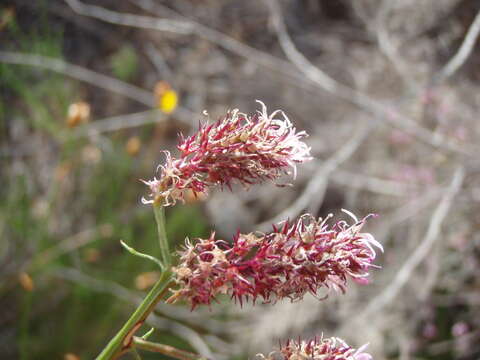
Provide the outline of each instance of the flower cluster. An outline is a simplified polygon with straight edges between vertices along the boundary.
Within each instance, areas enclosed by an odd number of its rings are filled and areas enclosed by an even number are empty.
[[[193,244],[187,239],[186,247],[180,254],[180,263],[174,270],[179,287],[172,299],[182,298],[189,301],[193,308],[200,304],[210,304],[218,294],[228,294],[242,304],[244,300],[256,300],[259,296],[266,302],[287,298],[293,301],[301,299],[308,292],[317,295],[319,289],[324,288],[345,291],[348,276],[360,283],[368,282],[368,269],[375,266],[373,262],[376,256],[374,246],[383,249],[371,234],[359,232],[367,218],[359,221],[349,211],[355,222],[352,226],[343,221],[339,221],[330,228],[327,223],[327,219],[316,219],[309,215],[305,215],[293,222],[286,221],[279,229],[275,227],[270,234],[238,234],[233,238],[233,246],[223,240],[216,240],[213,232],[209,239],[199,239]]]
[[[272,360],[276,359],[287,360],[301,360],[305,359],[318,360],[371,360],[372,356],[370,354],[363,352],[367,346],[365,345],[357,350],[349,346],[342,340],[338,338],[328,338],[324,339],[323,336],[319,339],[316,338],[308,341],[293,341],[289,340],[285,345],[281,347],[279,351],[273,352],[266,356],[259,354],[258,356],[264,360]]]
[[[265,105],[260,102],[262,110],[251,116],[241,113],[237,110],[230,111],[221,119],[213,124],[202,123],[197,133],[187,138],[182,137],[177,147],[181,154],[179,159],[175,159],[166,151],[166,164],[158,167],[162,170],[160,177],[144,182],[151,190],[150,198],[144,203],[152,203],[161,199],[164,205],[172,205],[178,200],[184,200],[185,191],[190,189],[194,193],[206,193],[210,187],[217,185],[230,187],[233,181],[237,181],[242,185],[247,186],[267,180],[272,180],[289,173],[288,169],[293,168],[294,176],[296,171],[296,164],[310,160],[310,148],[301,140],[308,135],[303,131],[297,132],[283,111],[278,110],[269,115]],[[281,115],[281,119],[276,118],[277,114]]]

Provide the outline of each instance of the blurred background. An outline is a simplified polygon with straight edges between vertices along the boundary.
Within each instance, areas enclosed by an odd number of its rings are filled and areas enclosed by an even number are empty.
[[[139,201],[148,191],[138,179],[150,179],[163,159],[161,149],[174,151],[178,132],[190,135],[204,118],[205,109],[214,120],[233,107],[249,114],[259,109],[256,99],[264,101],[270,112],[281,107],[299,130],[306,129],[315,160],[300,167],[293,186],[280,188],[267,184],[249,189],[212,193],[208,199],[194,199],[166,210],[170,240],[179,247],[186,237],[207,236],[212,229],[228,240],[235,231],[268,230],[273,222],[305,212],[342,218],[341,207],[361,217],[373,212],[380,215],[365,226],[384,245],[385,253],[376,261],[384,268],[373,272],[370,286],[351,286],[346,295],[331,296],[323,302],[308,296],[300,303],[281,302],[275,305],[235,306],[225,299],[219,304],[190,312],[187,305],[159,306],[149,323],[158,328],[151,339],[220,359],[249,359],[290,337],[339,336],[356,348],[367,342],[375,359],[480,359],[480,163],[479,159],[480,53],[480,2],[476,0],[291,0],[287,1],[143,0],[115,1],[43,0],[0,1],[0,359],[92,359],[125,320],[158,276],[155,265],[126,253],[119,244],[120,238],[140,251],[159,255],[152,210]],[[161,359],[160,355],[144,354],[143,359]]]

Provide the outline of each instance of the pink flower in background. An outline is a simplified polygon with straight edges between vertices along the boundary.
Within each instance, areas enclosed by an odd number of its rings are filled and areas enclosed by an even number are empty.
[[[185,248],[181,253],[180,263],[174,270],[179,288],[171,299],[186,299],[194,309],[198,304],[210,304],[218,294],[228,294],[242,304],[245,299],[255,301],[259,296],[266,302],[287,298],[293,301],[302,299],[307,292],[317,295],[319,289],[324,288],[345,291],[348,276],[361,283],[366,283],[369,267],[376,267],[373,263],[376,256],[374,247],[383,249],[371,234],[359,232],[368,217],[358,221],[351,213],[346,212],[355,219],[355,224],[349,225],[344,221],[339,221],[330,228],[327,224],[328,217],[324,219],[316,219],[309,215],[305,215],[293,222],[286,221],[280,228],[274,228],[270,234],[238,234],[234,237],[232,245],[223,240],[216,240],[213,232],[209,239],[197,239],[193,244],[188,241]]]
[[[454,337],[458,337],[464,335],[469,332],[469,328],[468,324],[462,321],[460,322],[455,323],[451,329],[451,332]]]
[[[372,360],[373,358],[370,354],[363,352],[367,346],[366,344],[357,350],[346,344],[343,340],[334,337],[330,338],[323,338],[323,336],[319,339],[314,339],[306,341],[294,341],[290,340],[277,351],[272,352],[267,357],[261,354],[257,355],[264,360],[272,360],[276,359],[289,360],[309,359],[314,360]]]
[[[295,177],[297,164],[310,160],[310,148],[301,140],[308,135],[303,131],[297,132],[283,111],[278,110],[268,115],[266,107],[262,102],[258,101],[262,105],[262,110],[251,116],[241,113],[237,110],[229,111],[222,119],[212,124],[205,123],[200,125],[198,132],[186,138],[182,137],[177,147],[181,153],[180,158],[176,160],[166,151],[166,164],[160,167],[161,173],[159,178],[144,182],[151,190],[150,198],[143,203],[151,203],[157,200],[162,200],[165,205],[172,205],[178,200],[184,200],[185,190],[189,189],[196,193],[206,193],[210,187],[217,185],[230,187],[232,183],[236,181],[247,187],[253,184],[276,179],[283,174],[290,174],[288,169],[292,169]],[[280,114],[280,118],[275,117]]]

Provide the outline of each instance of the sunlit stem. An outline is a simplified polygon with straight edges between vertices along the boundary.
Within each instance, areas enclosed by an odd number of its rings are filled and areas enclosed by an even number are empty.
[[[115,359],[123,353],[129,350],[132,345],[132,340],[135,333],[143,324],[148,316],[153,310],[156,305],[166,294],[172,283],[172,274],[170,270],[163,272],[159,280],[150,291],[142,302],[120,330],[112,339],[99,355],[96,359],[99,360],[108,360]]]
[[[124,325],[111,340],[103,350],[97,357],[96,360],[113,360],[132,349],[134,336],[142,326],[149,315],[154,309],[156,305],[168,292],[169,288],[173,285],[171,268],[171,255],[169,249],[168,240],[166,234],[164,208],[161,203],[153,205],[155,217],[157,223],[158,233],[160,243],[161,263],[163,270],[160,278]],[[122,245],[133,254],[158,262],[155,258],[140,253],[123,243]]]
[[[171,264],[171,254],[169,249],[169,245],[165,225],[165,212],[164,207],[161,201],[157,201],[153,204],[153,208],[157,225],[159,240],[160,249],[161,261],[165,268],[169,268]]]

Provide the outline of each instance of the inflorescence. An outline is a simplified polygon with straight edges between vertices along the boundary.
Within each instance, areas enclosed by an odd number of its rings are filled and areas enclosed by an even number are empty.
[[[207,193],[209,188],[216,185],[231,187],[232,183],[236,181],[247,187],[253,184],[269,180],[275,180],[283,174],[290,173],[288,169],[292,168],[295,177],[297,164],[310,160],[310,148],[301,140],[308,135],[303,131],[297,132],[283,111],[278,110],[268,115],[266,107],[261,101],[262,110],[252,115],[247,115],[236,110],[229,111],[223,118],[212,124],[205,123],[200,125],[198,132],[186,138],[182,137],[177,147],[180,152],[180,158],[176,159],[167,151],[165,165],[158,166],[161,170],[160,177],[144,182],[150,189],[149,199],[143,199],[143,203],[153,203],[159,200],[166,206],[175,204],[177,200],[183,201],[186,190],[191,190],[194,194]],[[282,118],[275,118],[278,114]]]
[[[214,231],[208,239],[187,240],[184,249],[179,252],[180,257],[178,265],[172,269],[177,287],[168,301],[186,300],[194,308],[203,304],[209,305],[221,294],[227,294],[241,305],[247,301],[256,302],[258,298],[267,303],[287,298],[294,302],[301,299],[308,293],[321,298],[320,289],[345,292],[349,277],[361,285],[369,282],[369,271],[376,257],[375,248],[384,250],[371,234],[360,232],[369,216],[359,220],[351,213],[343,210],[354,219],[353,225],[341,220],[330,226],[328,221],[332,215],[317,219],[307,213],[294,221],[285,221],[268,234],[259,233],[235,234],[232,243],[216,238]],[[159,178],[143,182],[151,189],[148,199],[141,199],[145,203],[166,206],[185,200],[186,193],[207,194],[211,187],[217,186],[230,188],[235,181],[245,187],[268,180],[276,180],[284,174],[290,174],[292,169],[295,178],[297,164],[310,160],[310,148],[301,140],[308,135],[303,131],[297,132],[283,111],[278,110],[269,115],[265,105],[259,101],[262,108],[253,115],[247,115],[235,109],[213,124],[203,123],[196,133],[186,138],[182,137],[177,147],[180,152],[179,158],[174,158],[166,151],[166,163],[161,165]],[[372,360],[371,355],[364,352],[366,345],[357,350],[352,348],[339,338],[322,338],[306,341],[289,341],[277,351],[266,356],[258,355],[264,360],[303,360]]]
[[[323,338],[323,335],[320,339],[316,338],[311,340],[305,341],[300,340],[296,341],[289,340],[285,345],[281,345],[280,349],[271,353],[266,356],[260,354],[256,355],[263,360],[333,360],[371,360],[372,356],[369,354],[364,352],[366,345],[365,345],[358,349],[352,348],[342,340],[334,337],[330,338]]]
[[[232,246],[227,241],[215,239],[215,232],[207,239],[197,239],[193,244],[187,239],[186,246],[180,254],[180,263],[174,270],[179,287],[171,299],[186,299],[194,309],[198,304],[210,304],[218,294],[228,294],[241,304],[246,300],[256,301],[260,297],[266,302],[287,298],[293,301],[302,299],[307,292],[317,296],[320,287],[345,292],[348,277],[362,284],[368,283],[368,268],[377,266],[373,264],[376,255],[374,247],[384,250],[371,234],[359,232],[368,217],[358,221],[351,213],[346,212],[354,218],[355,223],[351,225],[344,221],[339,221],[330,228],[327,223],[328,217],[324,219],[316,219],[309,215],[305,215],[293,222],[285,221],[282,226],[267,234],[238,234],[234,237]]]

